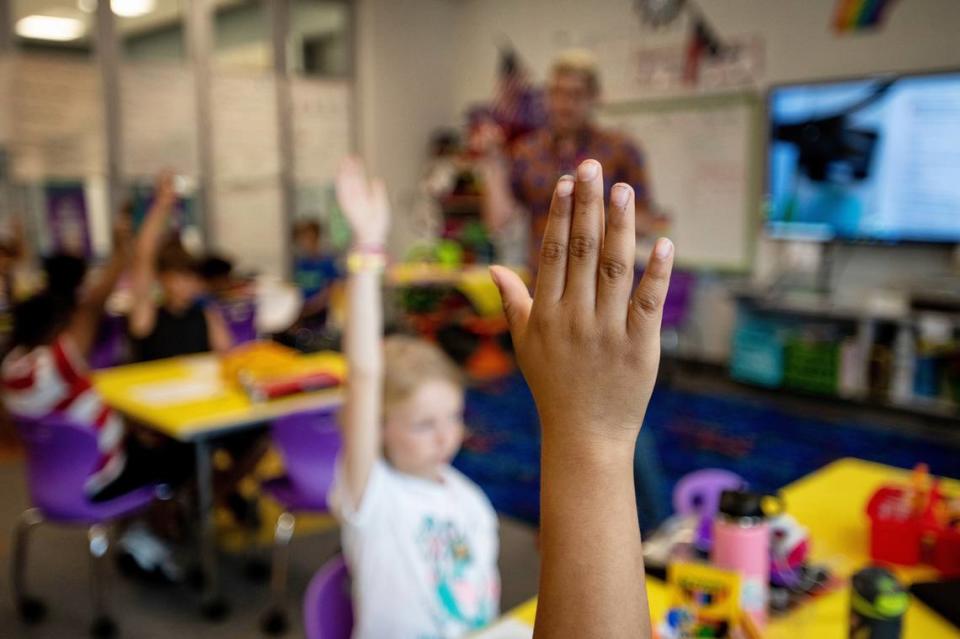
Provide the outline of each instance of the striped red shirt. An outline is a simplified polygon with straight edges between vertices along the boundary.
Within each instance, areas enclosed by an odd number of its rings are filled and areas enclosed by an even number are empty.
[[[106,405],[91,384],[88,367],[68,337],[60,336],[52,344],[29,349],[17,347],[3,360],[0,375],[2,379],[4,404],[11,414],[37,419],[52,414],[61,414],[81,426],[87,426],[96,432],[100,458],[84,486],[88,494],[94,495],[119,475],[125,466],[124,443],[125,430],[121,418]]]

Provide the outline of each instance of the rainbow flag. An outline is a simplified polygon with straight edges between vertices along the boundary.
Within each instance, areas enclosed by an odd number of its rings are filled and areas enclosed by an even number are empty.
[[[879,26],[885,18],[889,8],[896,0],[838,0],[833,22],[834,30],[838,32],[845,32],[875,28]]]

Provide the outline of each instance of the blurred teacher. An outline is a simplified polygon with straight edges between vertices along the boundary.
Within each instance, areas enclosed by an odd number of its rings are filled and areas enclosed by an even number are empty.
[[[484,217],[489,228],[499,230],[514,216],[527,214],[529,221],[529,243],[528,266],[535,272],[554,187],[559,177],[564,174],[575,175],[578,164],[587,159],[596,159],[602,164],[606,202],[613,184],[621,182],[631,185],[635,191],[637,235],[642,236],[653,230],[655,221],[644,156],[636,145],[617,132],[600,128],[593,123],[593,114],[600,92],[597,68],[592,56],[588,52],[572,51],[559,56],[553,63],[547,90],[547,125],[518,139],[509,154],[505,151],[502,134],[495,125],[479,133],[479,144],[484,151],[485,176]],[[653,431],[649,428],[642,428],[638,437],[635,455],[634,474],[638,514],[642,531],[648,532],[661,522],[665,513],[662,497],[661,476]]]
[[[584,51],[570,51],[559,56],[553,63],[547,88],[547,125],[520,138],[509,152],[504,147],[501,135],[496,127],[488,127],[480,134],[480,144],[484,151],[486,186],[484,190],[484,216],[489,229],[499,230],[516,215],[528,215],[530,248],[528,263],[533,269],[536,265],[554,186],[561,175],[574,173],[583,160],[591,158],[601,162],[604,174],[605,199],[609,199],[611,186],[619,181],[631,185],[635,192],[637,233],[642,236],[652,226],[651,199],[644,158],[638,147],[620,133],[598,127],[592,120],[600,92],[598,72],[592,55]]]

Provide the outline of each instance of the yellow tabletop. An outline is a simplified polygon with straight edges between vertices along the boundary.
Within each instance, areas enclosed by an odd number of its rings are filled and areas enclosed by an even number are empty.
[[[109,406],[128,417],[178,440],[187,441],[247,425],[266,421],[295,412],[339,404],[340,392],[337,388],[294,395],[285,398],[253,403],[240,388],[222,378],[218,358],[210,353],[123,366],[94,373],[94,385]],[[302,356],[308,361],[341,377],[345,372],[345,363],[341,354],[330,352]]]
[[[810,530],[812,541],[812,556],[815,561],[827,563],[841,577],[846,578],[870,562],[868,554],[868,528],[865,509],[869,497],[882,484],[890,482],[909,482],[910,472],[886,466],[854,459],[841,459],[791,484],[782,491],[789,512]],[[847,639],[849,588],[844,588],[815,599],[787,615],[770,621],[763,637],[774,639]],[[904,620],[904,639],[959,639],[960,632],[914,598]],[[652,619],[656,623],[663,618],[669,604],[666,584],[648,577],[647,587]],[[535,599],[510,612],[508,623],[518,630],[520,625],[532,629],[536,608]],[[906,583],[935,578],[936,572],[928,568],[898,568],[895,572]],[[492,630],[490,634],[482,633],[478,637],[522,637],[504,626],[503,631]],[[943,486],[950,491],[960,491],[960,482],[948,479]]]

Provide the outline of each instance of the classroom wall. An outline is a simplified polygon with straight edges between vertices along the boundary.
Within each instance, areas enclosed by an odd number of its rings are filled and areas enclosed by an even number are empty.
[[[359,133],[359,150],[373,171],[385,180],[395,212],[390,244],[396,255],[417,239],[411,222],[418,182],[431,133],[438,127],[458,123],[454,88],[459,70],[452,56],[458,50],[459,25],[462,14],[460,3],[447,0],[360,0],[357,4],[357,62]]]
[[[960,24],[960,3],[955,0],[912,0],[895,4],[885,27],[878,32],[836,36],[829,26],[836,0],[698,0],[697,4],[719,35],[758,34],[764,38],[766,46],[765,84],[807,79],[835,77],[881,71],[900,71],[960,66],[960,47],[956,46],[957,29]],[[641,48],[684,43],[688,34],[684,20],[659,31],[643,25],[632,0],[600,0],[588,3],[570,0],[460,0],[462,30],[458,39],[456,99],[459,105],[487,97],[494,87],[496,43],[507,37],[539,78],[543,78],[553,54],[571,46],[588,47],[601,52],[608,44],[630,40]]]
[[[765,41],[765,70],[758,89],[781,82],[849,76],[884,71],[900,71],[960,67],[960,46],[956,46],[960,12],[958,0],[913,0],[896,3],[882,30],[837,36],[829,26],[837,0],[698,0],[697,4],[721,37],[756,34]],[[456,108],[460,113],[471,102],[488,100],[495,88],[497,43],[510,40],[539,81],[543,79],[556,52],[571,47],[587,47],[597,53],[601,67],[623,66],[628,61],[611,58],[641,47],[679,46],[687,40],[688,28],[684,20],[659,31],[643,25],[632,0],[603,0],[587,3],[576,0],[461,0],[460,34],[457,40]],[[834,275],[834,288],[846,299],[860,299],[866,290],[909,285],[939,276],[954,268],[950,251],[941,247],[851,247],[840,250]],[[730,300],[715,289],[726,285],[728,278],[711,277],[696,295],[696,313],[687,345],[696,355],[721,361],[726,357],[734,314]],[[771,282],[781,271],[815,267],[817,258],[795,261],[792,246],[762,240],[758,242],[754,268],[758,282]]]

